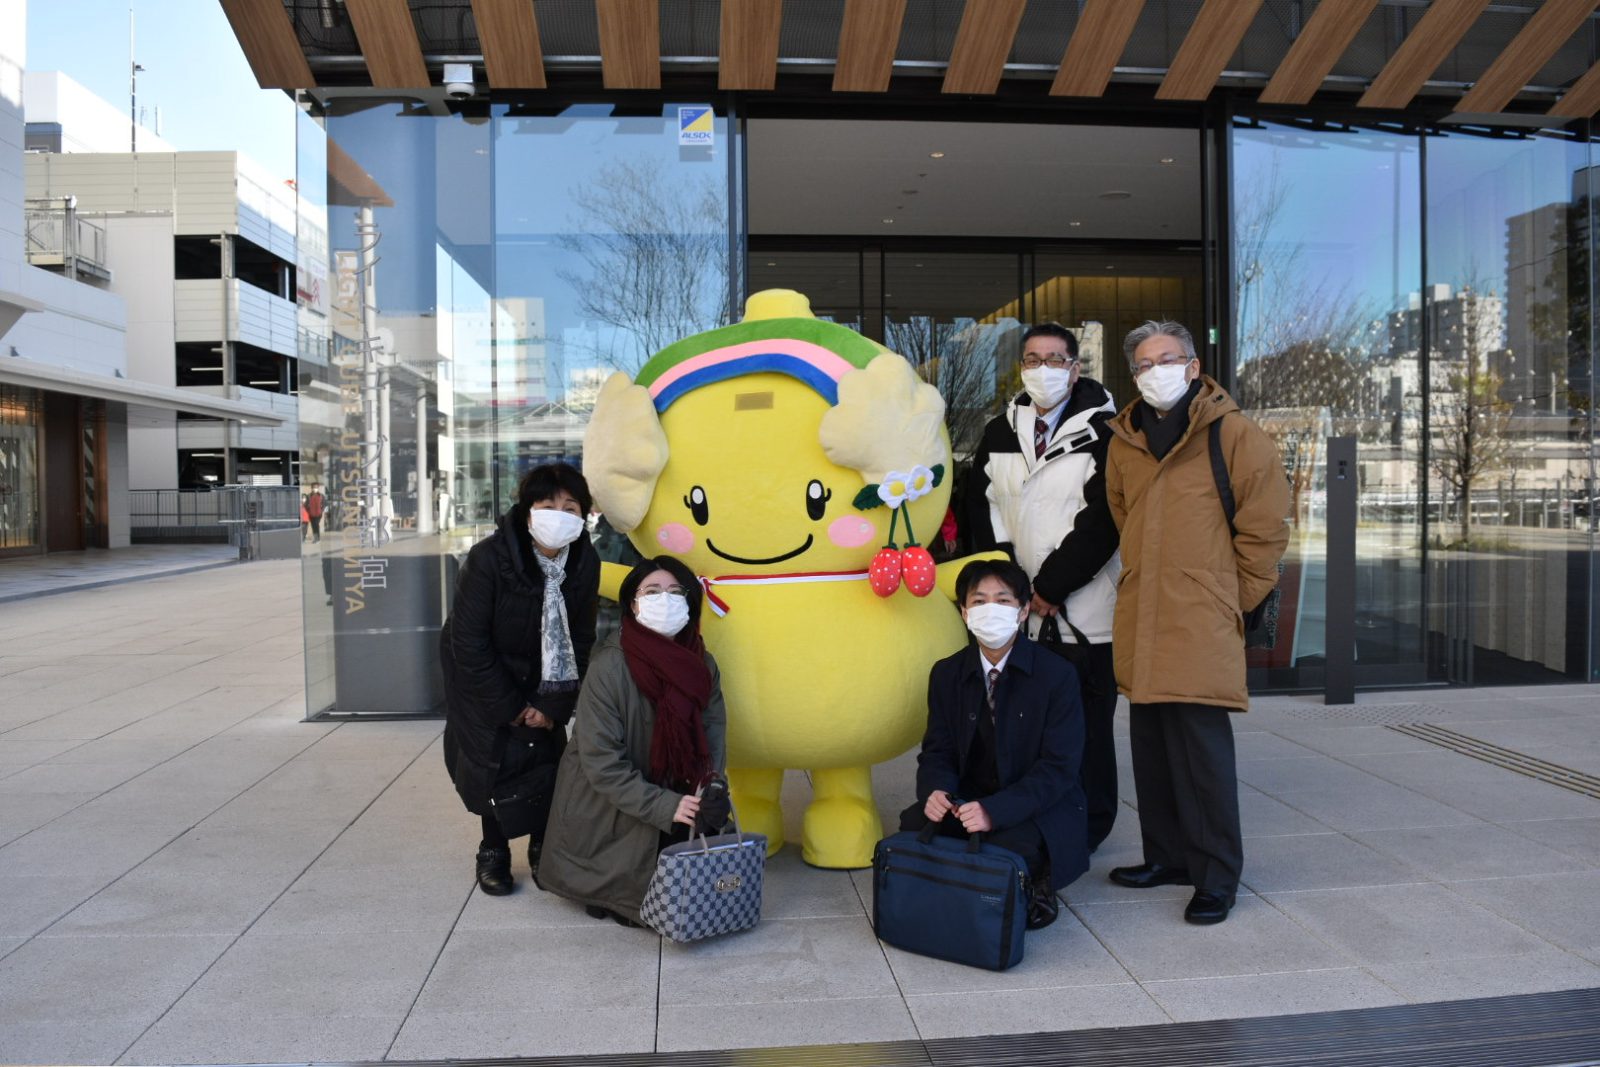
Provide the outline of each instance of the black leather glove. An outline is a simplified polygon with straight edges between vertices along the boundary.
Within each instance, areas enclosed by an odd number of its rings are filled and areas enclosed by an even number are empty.
[[[703,834],[709,836],[721,833],[731,818],[732,808],[727,781],[720,777],[714,777],[704,788],[701,794],[699,810],[694,823],[693,834],[697,836]]]

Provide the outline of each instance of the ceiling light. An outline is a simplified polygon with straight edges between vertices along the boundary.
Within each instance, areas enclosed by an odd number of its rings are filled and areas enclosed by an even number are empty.
[[[776,267],[777,265],[776,261],[767,261],[766,264],[767,267]]]
[[[945,153],[941,151],[935,151],[930,153],[930,158],[937,159],[941,159],[945,157]]]
[[[1175,163],[1175,157],[1164,157],[1159,160],[1163,164],[1171,164]]]
[[[917,268],[921,268],[925,265],[924,264],[919,262],[920,263],[915,263],[915,267]]]
[[[890,217],[884,217],[881,221],[885,224],[892,224],[894,221],[894,219]]]
[[[1108,264],[1105,269],[1109,270],[1113,270],[1115,269],[1114,265],[1110,265]]]
[[[1072,220],[1068,222],[1070,227],[1078,227],[1082,226],[1081,221],[1076,220]]]

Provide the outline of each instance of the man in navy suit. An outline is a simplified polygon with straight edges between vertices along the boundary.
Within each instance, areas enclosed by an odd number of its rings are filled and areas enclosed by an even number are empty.
[[[1084,714],[1076,671],[1064,659],[1042,650],[1019,630],[1028,617],[1032,589],[1023,569],[1008,560],[982,560],[966,565],[957,579],[957,601],[975,644],[933,665],[929,681],[929,722],[918,759],[917,802],[902,813],[901,830],[919,831],[931,823],[952,837],[982,832],[988,842],[1014,851],[1027,862],[1033,879],[1028,923],[1030,930],[1048,926],[1059,914],[1055,893],[1088,869],[1085,799],[1078,775],[1084,746]]]

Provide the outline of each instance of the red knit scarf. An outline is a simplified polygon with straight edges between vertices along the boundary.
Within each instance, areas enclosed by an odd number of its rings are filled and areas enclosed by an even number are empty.
[[[691,791],[699,787],[714,770],[702,714],[712,695],[712,678],[704,657],[704,642],[697,629],[686,628],[675,637],[665,637],[640,624],[631,614],[624,614],[620,642],[632,679],[656,712],[651,742],[649,780],[661,786]]]

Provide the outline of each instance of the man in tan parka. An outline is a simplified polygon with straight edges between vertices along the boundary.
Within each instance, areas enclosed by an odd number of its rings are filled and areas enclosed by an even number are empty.
[[[1137,888],[1177,883],[1196,887],[1184,918],[1198,924],[1222,922],[1233,904],[1243,862],[1233,735],[1228,713],[1248,710],[1243,613],[1261,604],[1278,580],[1277,564],[1288,543],[1289,488],[1277,447],[1214,380],[1201,374],[1191,334],[1176,322],[1148,322],[1129,333],[1123,345],[1141,395],[1114,418],[1107,465],[1107,501],[1120,532],[1123,563],[1112,630],[1118,689],[1130,700],[1130,737],[1145,863],[1111,870],[1112,881]],[[1231,533],[1211,459],[1210,434],[1218,432],[1236,506]]]

